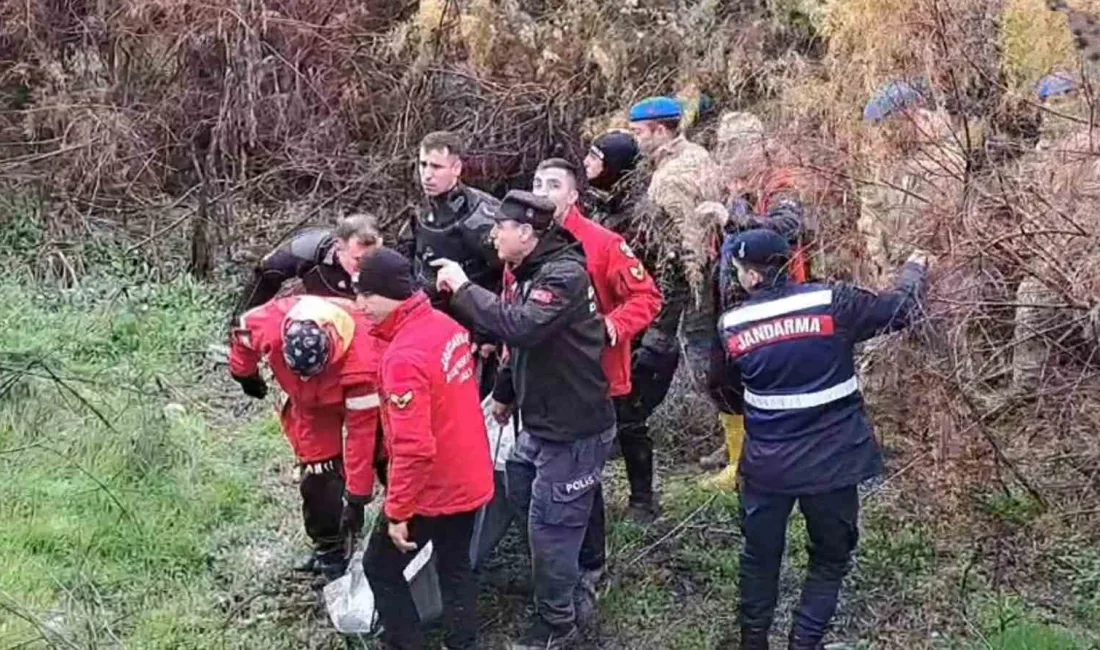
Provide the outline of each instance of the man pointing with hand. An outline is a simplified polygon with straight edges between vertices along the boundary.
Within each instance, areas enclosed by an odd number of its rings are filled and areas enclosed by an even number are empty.
[[[502,298],[470,282],[460,266],[448,260],[436,261],[439,290],[452,292],[451,309],[457,318],[503,342],[506,348],[493,393],[495,416],[505,419],[511,408],[518,407],[521,427],[512,456],[507,462],[508,495],[519,514],[527,515],[537,616],[525,634],[510,646],[513,650],[555,650],[566,647],[578,635],[574,597],[580,581],[579,553],[601,482],[603,467],[615,435],[615,415],[601,361],[606,335],[605,325],[598,311],[581,244],[554,220],[555,205],[547,199],[519,190],[507,194],[494,217],[493,240],[499,256],[510,268],[515,280]]]

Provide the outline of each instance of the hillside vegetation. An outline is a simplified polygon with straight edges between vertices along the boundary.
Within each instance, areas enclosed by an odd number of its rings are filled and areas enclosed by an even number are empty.
[[[1100,387],[1092,349],[1053,330],[1038,335],[1056,352],[1033,394],[1002,399],[1010,371],[1016,286],[1029,277],[1056,291],[1051,308],[1083,322],[1100,295],[1092,81],[1086,81],[1078,105],[1053,111],[1034,100],[1035,82],[1053,71],[1089,75],[1100,56],[1100,3],[1089,0],[862,0],[422,0],[409,2],[334,0],[30,0],[0,3],[0,473],[0,647],[342,648],[313,593],[284,569],[303,544],[288,451],[267,404],[245,400],[205,353],[223,334],[225,314],[247,265],[293,227],[367,209],[394,226],[419,200],[412,163],[418,138],[432,129],[461,129],[471,141],[466,180],[497,192],[524,184],[537,161],[550,155],[582,156],[589,136],[624,122],[626,106],[649,94],[677,94],[687,103],[687,134],[713,148],[730,175],[779,163],[799,171],[818,227],[817,272],[879,285],[856,225],[867,194],[893,188],[892,170],[906,161],[924,160],[911,188],[921,219],[900,245],[930,249],[937,259],[925,326],[874,345],[864,359],[868,398],[887,456],[887,475],[866,492],[862,548],[838,619],[837,639],[862,648],[1100,648]],[[661,414],[663,518],[648,530],[617,522],[611,539],[612,578],[603,595],[604,616],[589,645],[601,648],[717,648],[736,624],[737,550],[736,499],[697,492],[690,460],[713,446],[700,403],[681,383]],[[938,108],[920,139],[861,121],[862,106],[878,87],[894,78],[922,78]],[[516,571],[511,539],[483,590],[486,634],[496,644],[522,619],[524,597],[499,584]],[[749,110],[761,115],[774,142],[766,156],[739,158],[720,146],[720,113]],[[794,520],[782,611],[788,612],[805,560],[802,524]],[[1077,132],[1073,147],[1035,152],[1036,143]],[[621,488],[612,495],[613,513],[623,508]]]

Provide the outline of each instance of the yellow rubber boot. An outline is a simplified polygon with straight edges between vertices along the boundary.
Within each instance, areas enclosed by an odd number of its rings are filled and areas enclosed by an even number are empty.
[[[745,432],[744,420],[742,415],[720,413],[719,418],[724,430],[729,457],[729,464],[722,470],[715,475],[704,478],[700,482],[700,486],[706,489],[725,491],[736,491],[738,483],[737,479]]]

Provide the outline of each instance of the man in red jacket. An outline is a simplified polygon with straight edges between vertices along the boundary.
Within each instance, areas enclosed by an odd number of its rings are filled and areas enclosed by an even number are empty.
[[[419,548],[432,541],[442,593],[446,648],[453,650],[475,649],[478,624],[476,614],[477,585],[470,566],[469,550],[477,510],[494,496],[493,469],[477,382],[475,360],[469,332],[450,317],[432,307],[426,293],[416,290],[410,262],[393,249],[383,248],[363,259],[356,283],[357,300],[378,322],[373,333],[389,343],[382,357],[382,413],[385,445],[389,461],[387,488],[382,519],[371,537],[363,566],[373,592],[387,645],[403,650],[419,650],[423,645],[418,614],[403,572]]]
[[[298,569],[319,573],[330,579],[343,575],[347,565],[346,540],[362,531],[364,505],[370,500],[373,488],[373,467],[378,429],[380,342],[369,333],[373,323],[347,299],[302,295],[277,299],[245,312],[231,335],[229,363],[231,375],[248,395],[262,400],[268,389],[258,370],[261,359],[266,360],[287,398],[281,409],[282,426],[299,461],[301,473],[300,489],[305,528],[314,545],[312,556]],[[347,428],[346,450],[343,432]]]
[[[585,217],[577,205],[579,197],[577,176],[572,165],[566,160],[552,157],[539,164],[533,180],[533,193],[550,199],[555,205],[555,220],[580,241],[585,254],[587,268],[595,290],[597,307],[606,325],[606,345],[601,361],[610,387],[610,395],[615,401],[618,418],[618,433],[630,486],[629,511],[631,518],[644,523],[652,521],[657,511],[653,490],[653,446],[645,420],[635,421],[626,399],[632,392],[631,375],[632,342],[654,321],[662,306],[662,296],[653,279],[621,236]]]

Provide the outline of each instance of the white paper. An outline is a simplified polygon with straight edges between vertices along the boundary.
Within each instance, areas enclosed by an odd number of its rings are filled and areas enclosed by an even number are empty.
[[[504,471],[507,458],[511,455],[515,442],[515,436],[514,419],[510,418],[507,424],[502,425],[497,422],[492,413],[492,395],[483,399],[482,406],[489,442],[489,449],[495,471]]]

